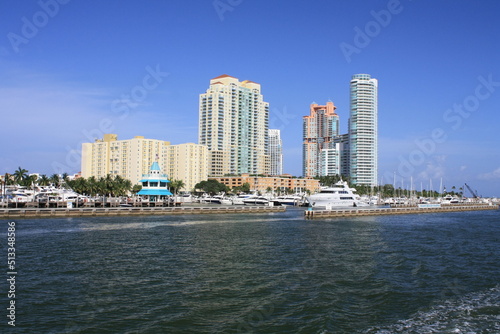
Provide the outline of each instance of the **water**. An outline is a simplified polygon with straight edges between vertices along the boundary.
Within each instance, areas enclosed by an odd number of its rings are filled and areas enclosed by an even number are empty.
[[[284,213],[233,215],[49,219],[17,221],[16,248],[18,274],[16,278],[16,329],[10,328],[3,312],[0,332],[33,333],[429,333],[500,333],[500,211],[495,211],[305,220],[302,209],[290,209]],[[6,257],[6,224],[1,224],[2,254]],[[2,309],[7,309],[5,280],[1,285]]]

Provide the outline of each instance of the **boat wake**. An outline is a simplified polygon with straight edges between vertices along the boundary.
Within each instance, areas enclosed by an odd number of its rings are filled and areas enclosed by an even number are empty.
[[[452,300],[448,300],[425,311],[420,311],[410,318],[385,327],[373,327],[363,333],[383,334],[396,333],[484,333],[500,333],[500,285],[482,292],[478,292],[466,295],[458,299]]]

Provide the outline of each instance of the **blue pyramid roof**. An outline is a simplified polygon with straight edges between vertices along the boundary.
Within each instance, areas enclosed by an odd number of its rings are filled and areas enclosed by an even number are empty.
[[[150,170],[153,171],[161,171],[160,167],[158,163],[159,162],[153,162],[153,164],[151,166]]]

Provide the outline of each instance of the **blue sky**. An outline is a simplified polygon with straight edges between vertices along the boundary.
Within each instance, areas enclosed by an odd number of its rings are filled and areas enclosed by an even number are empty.
[[[30,171],[50,174],[61,171],[72,173],[80,171],[79,151],[82,143],[106,133],[116,133],[122,140],[137,135],[179,143],[197,142],[198,98],[207,88],[211,78],[224,74],[260,83],[265,100],[270,103],[272,127],[283,130],[285,172],[300,176],[302,166],[302,116],[308,115],[310,103],[334,102],[341,120],[341,132],[346,133],[349,108],[349,80],[354,73],[368,73],[379,80],[379,178],[382,183],[393,183],[394,175],[399,186],[429,189],[429,183],[438,190],[441,178],[447,189],[467,183],[484,196],[500,196],[500,167],[498,130],[500,103],[500,26],[497,18],[500,8],[499,1],[334,1],[328,0],[294,1],[244,0],[122,1],[43,0],[39,1],[1,1],[0,6],[0,105],[3,143],[0,147],[0,173],[12,172],[20,166]]]

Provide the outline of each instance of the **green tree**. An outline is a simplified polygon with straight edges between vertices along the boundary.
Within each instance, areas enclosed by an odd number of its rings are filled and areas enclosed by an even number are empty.
[[[58,174],[54,174],[50,176],[50,179],[49,177],[51,183],[54,184],[55,187],[59,187],[60,183],[60,178]]]
[[[250,184],[247,182],[245,182],[241,187],[241,191],[246,193],[250,192]]]
[[[39,186],[48,186],[50,183],[50,181],[47,175],[43,174],[38,178],[37,182]]]
[[[132,189],[132,193],[136,194],[142,189],[142,185],[138,184],[137,184],[133,186]]]
[[[174,179],[170,180],[169,188],[173,194],[177,194],[179,190],[183,188],[185,185],[184,181],[182,180],[181,180]]]
[[[213,179],[209,179],[209,180],[199,182],[199,183],[195,185],[195,189],[199,189],[211,195],[213,195],[217,194],[221,192],[229,192],[229,188],[225,185]]]
[[[14,175],[14,182],[19,185],[25,185],[25,182],[28,177],[28,170],[18,167],[18,170],[15,171],[13,175]]]

